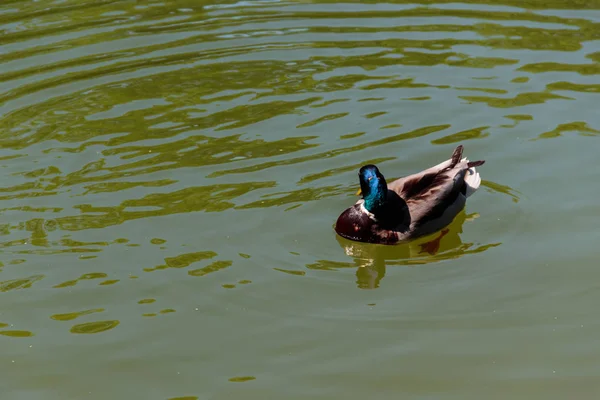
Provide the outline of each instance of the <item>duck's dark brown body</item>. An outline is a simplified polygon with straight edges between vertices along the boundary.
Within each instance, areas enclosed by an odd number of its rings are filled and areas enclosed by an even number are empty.
[[[375,216],[365,208],[363,198],[347,209],[338,217],[334,230],[341,236],[351,240],[370,243],[391,244],[408,241],[440,230],[452,222],[454,218],[464,207],[466,200],[480,185],[480,178],[474,167],[482,165],[484,161],[469,162],[466,158],[461,160],[463,147],[458,146],[449,160],[416,174],[398,179],[388,184],[386,207]]]

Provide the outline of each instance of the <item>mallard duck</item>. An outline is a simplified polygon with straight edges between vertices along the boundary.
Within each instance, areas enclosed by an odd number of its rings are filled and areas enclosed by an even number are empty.
[[[340,236],[355,241],[384,244],[394,244],[409,241],[439,231],[451,223],[456,216],[465,206],[466,198],[472,195],[481,184],[480,176],[474,168],[481,165],[486,161],[471,161],[462,157],[463,146],[459,145],[454,151],[450,159],[430,168],[415,174],[400,178],[388,184],[376,165],[364,165],[359,171],[360,191],[356,194],[362,194],[362,198],[342,213],[337,219],[335,230]]]

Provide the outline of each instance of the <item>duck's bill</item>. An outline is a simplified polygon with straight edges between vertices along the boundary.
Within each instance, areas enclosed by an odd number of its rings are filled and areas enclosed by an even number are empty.
[[[362,193],[361,189],[359,188],[357,192],[356,193],[357,196],[360,196]]]

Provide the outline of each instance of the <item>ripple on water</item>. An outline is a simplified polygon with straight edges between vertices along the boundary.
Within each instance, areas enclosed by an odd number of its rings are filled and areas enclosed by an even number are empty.
[[[73,325],[70,330],[71,333],[82,334],[91,334],[103,332],[113,329],[121,323],[118,321],[112,321],[98,321],[79,324]]]

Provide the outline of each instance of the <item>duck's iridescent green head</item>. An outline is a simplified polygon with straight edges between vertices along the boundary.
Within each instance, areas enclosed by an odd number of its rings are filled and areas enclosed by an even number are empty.
[[[369,212],[374,213],[385,204],[387,196],[387,184],[383,176],[375,165],[365,165],[360,169],[359,174],[360,185],[365,207]]]

